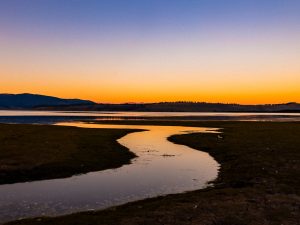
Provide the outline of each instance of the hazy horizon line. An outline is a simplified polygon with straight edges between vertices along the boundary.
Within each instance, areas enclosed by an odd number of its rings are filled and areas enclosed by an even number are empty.
[[[197,104],[195,103],[216,104],[236,105],[250,105],[254,106],[259,105],[276,105],[295,104],[300,104],[300,103],[293,101],[284,102],[272,103],[252,103],[245,104],[247,103],[227,102],[220,102],[196,101],[183,100],[171,101],[160,101],[154,102],[156,101],[150,102],[136,102],[132,101],[115,103],[113,102],[105,102],[95,101],[88,99],[84,99],[76,97],[75,98],[71,98],[61,97],[45,94],[34,93],[26,92],[23,92],[19,93],[0,93],[0,95],[25,95],[23,94],[33,95],[44,96],[57,98],[64,99],[78,99],[88,101],[90,101],[96,104],[109,104],[113,105],[126,104],[151,104],[170,103],[192,103]]]

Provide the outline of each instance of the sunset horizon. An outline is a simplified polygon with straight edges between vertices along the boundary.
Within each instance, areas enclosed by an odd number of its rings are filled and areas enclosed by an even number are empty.
[[[64,96],[60,96],[48,94],[38,93],[23,92],[7,93],[3,92],[5,93],[0,93],[0,95],[21,95],[25,94],[32,95],[37,95],[46,96],[64,99],[78,99],[91,101],[97,104],[145,104],[166,103],[177,103],[181,102],[192,103],[198,103],[219,104],[229,104],[250,105],[266,105],[273,104],[275,105],[280,104],[290,104],[292,103],[299,104],[300,102],[295,101],[277,102],[272,102],[250,103],[244,102],[246,103],[235,102],[231,102],[211,101],[204,101],[200,99],[192,100],[187,99],[183,100],[182,99],[170,101],[166,100],[156,101],[144,101],[146,102],[140,101],[127,101],[119,102],[99,101],[87,98],[80,98],[76,96],[72,96],[72,95],[66,97]]]
[[[57,0],[35,1],[10,0],[1,2],[0,9],[0,92],[5,93],[36,93],[67,98],[78,98],[89,99],[96,102],[114,103],[135,102],[188,101],[197,101],[248,104],[273,104],[287,102],[300,102],[300,41],[300,3],[293,1],[271,0],[261,1],[223,1],[213,2],[205,0],[186,3],[179,1],[155,0],[150,2],[131,0],[124,2],[117,0],[105,1],[67,1],[63,3]]]

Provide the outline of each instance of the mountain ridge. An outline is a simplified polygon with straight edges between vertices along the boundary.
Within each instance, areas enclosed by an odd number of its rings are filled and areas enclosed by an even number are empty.
[[[93,102],[88,100],[74,99],[67,99],[50,96],[37,94],[24,93],[18,94],[10,94],[6,93],[4,94],[0,94],[0,108],[5,109],[30,109],[38,107],[68,106],[75,105],[86,105],[97,104]]]
[[[96,103],[92,101],[79,99],[66,99],[44,95],[24,93],[22,94],[0,94],[0,109],[20,109],[43,110],[55,110],[78,111],[130,111],[153,112],[161,111],[162,112],[300,112],[300,104],[295,102],[291,102],[279,104],[266,104],[246,105],[231,103],[218,103],[196,102],[181,101],[175,102],[144,103],[122,103],[118,104],[100,103]]]

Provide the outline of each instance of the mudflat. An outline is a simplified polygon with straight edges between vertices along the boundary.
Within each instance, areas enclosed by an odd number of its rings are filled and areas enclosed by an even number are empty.
[[[193,148],[208,152],[221,164],[218,180],[214,181],[214,187],[186,193],[148,199],[119,206],[100,211],[79,213],[71,215],[53,218],[39,218],[23,220],[9,223],[10,224],[70,224],[74,225],[79,224],[158,224],[237,225],[256,224],[265,225],[274,224],[294,225],[299,224],[300,214],[300,123],[294,122],[279,123],[273,122],[181,122],[176,125],[216,127],[222,128],[222,134],[212,134],[202,133],[177,135],[169,138],[171,142],[187,145]],[[160,122],[160,125],[165,124],[170,122]]]
[[[108,129],[87,129],[71,127],[66,127],[43,125],[2,124],[0,124],[0,184],[20,182],[35,180],[58,178],[67,177],[75,174],[119,167],[130,162],[130,160],[136,156],[126,148],[115,141],[134,130]]]

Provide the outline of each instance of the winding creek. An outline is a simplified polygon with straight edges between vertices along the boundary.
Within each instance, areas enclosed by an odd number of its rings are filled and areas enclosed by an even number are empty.
[[[88,128],[142,129],[143,131],[130,133],[118,140],[118,142],[126,147],[138,156],[132,160],[132,163],[116,169],[111,169],[74,176],[68,178],[29,182],[4,185],[0,185],[0,223],[28,217],[44,216],[53,216],[67,214],[82,211],[101,209],[151,197],[200,189],[206,187],[208,182],[213,180],[217,177],[219,165],[210,155],[204,152],[193,149],[183,145],[178,145],[168,141],[167,137],[178,134],[200,132],[216,132],[217,129],[193,127],[165,126],[124,125],[89,124],[85,123],[59,123],[58,125]]]

